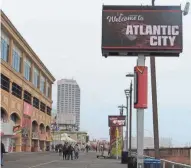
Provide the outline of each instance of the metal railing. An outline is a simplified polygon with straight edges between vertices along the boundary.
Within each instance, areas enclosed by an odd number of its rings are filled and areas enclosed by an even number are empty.
[[[189,165],[178,163],[171,161],[163,159],[160,159],[161,163],[161,168],[191,168],[191,165]],[[154,160],[154,157],[146,156],[144,157],[149,158],[153,158]]]
[[[161,163],[161,164],[160,168],[191,168],[191,162],[190,160],[190,165],[179,163],[163,159],[160,159]],[[132,152],[131,155],[132,156],[136,157],[138,155],[134,152]],[[154,159],[155,158],[150,156],[144,155],[145,158],[150,158]]]
[[[161,161],[161,168],[191,168],[191,165],[188,165],[174,162],[162,159],[160,159]]]

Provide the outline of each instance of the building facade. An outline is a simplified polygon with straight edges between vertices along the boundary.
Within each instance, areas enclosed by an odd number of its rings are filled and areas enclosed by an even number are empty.
[[[70,125],[72,129],[75,124],[75,130],[79,130],[80,126],[80,88],[76,81],[72,79],[62,79],[57,82],[58,87],[57,90],[57,122],[60,127],[66,126],[66,127]]]
[[[55,79],[31,48],[14,26],[4,13],[1,10],[1,91],[1,133],[2,139],[8,152],[33,151],[45,150],[47,146],[50,146],[51,138],[51,133],[50,129],[51,119],[52,97],[52,85]]]

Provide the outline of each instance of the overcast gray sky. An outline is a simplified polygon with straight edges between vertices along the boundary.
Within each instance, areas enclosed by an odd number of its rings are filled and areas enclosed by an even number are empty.
[[[119,113],[117,106],[125,103],[124,89],[129,87],[130,79],[125,78],[125,73],[132,72],[137,59],[131,57],[125,58],[108,58],[106,59],[101,56],[101,22],[102,4],[125,5],[150,5],[152,0],[136,0],[132,1],[122,0],[46,0],[3,0],[2,8],[6,14],[54,76],[57,80],[63,78],[72,78],[76,79],[81,89],[81,129],[88,131],[91,136],[99,138],[103,138],[108,137],[108,115],[117,114]],[[183,18],[184,28],[184,51],[179,58],[156,58],[158,98],[158,105],[160,137],[171,137],[177,145],[184,144],[191,141],[191,101],[190,97],[191,93],[191,68],[190,64],[191,60],[190,54],[191,34],[191,13]],[[146,136],[151,136],[152,132],[152,121],[151,94],[149,89],[149,107],[145,112],[145,130]],[[185,4],[186,0],[156,0],[156,5],[174,5]],[[56,81],[53,87],[53,107],[56,108]],[[135,116],[136,112],[134,109],[133,114],[133,133],[135,136]],[[148,57],[146,64],[150,69]]]

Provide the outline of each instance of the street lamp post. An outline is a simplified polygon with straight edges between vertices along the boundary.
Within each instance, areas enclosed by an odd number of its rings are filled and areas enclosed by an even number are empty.
[[[129,123],[129,154],[131,157],[131,151],[132,141],[131,143],[132,137],[132,82],[131,80],[130,87],[130,106],[129,104],[130,108]]]
[[[129,125],[128,118],[129,118],[128,111],[129,103],[128,102],[130,94],[130,90],[129,89],[125,89],[127,90],[124,90],[126,98],[126,151],[128,151],[128,123]]]
[[[130,101],[129,108],[130,106],[129,120],[129,155],[131,155],[132,143],[132,93],[133,89],[132,86],[132,82],[131,80],[130,87]],[[129,73],[125,76],[128,77],[134,77],[134,73]]]

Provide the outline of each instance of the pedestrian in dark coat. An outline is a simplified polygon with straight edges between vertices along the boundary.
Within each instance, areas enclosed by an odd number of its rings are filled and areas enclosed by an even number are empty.
[[[67,147],[65,143],[62,150],[63,154],[63,161],[65,159],[66,161],[67,157]]]
[[[68,150],[68,160],[70,160],[70,157],[72,161],[73,159],[73,150],[74,152],[72,145],[69,145]]]
[[[1,166],[3,166],[3,154],[6,153],[4,144],[1,142]]]
[[[79,148],[77,143],[74,148],[75,158],[76,159],[80,158],[79,157]]]
[[[62,145],[60,145],[59,148],[59,156],[61,156],[62,152]]]

